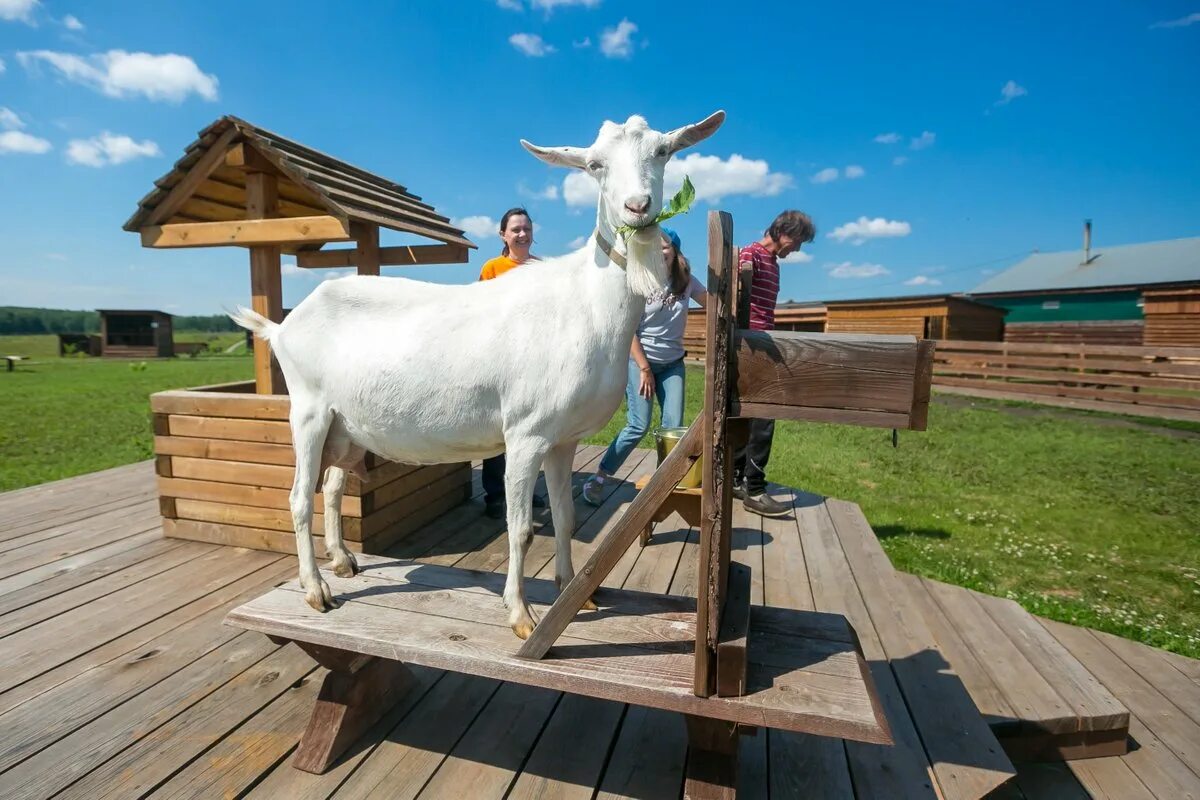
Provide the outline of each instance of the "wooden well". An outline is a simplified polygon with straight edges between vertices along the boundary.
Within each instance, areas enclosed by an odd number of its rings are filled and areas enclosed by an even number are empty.
[[[234,117],[224,117],[205,129],[170,171],[142,201],[124,229],[141,234],[143,246],[158,248],[241,246],[249,250],[252,309],[275,322],[282,321],[281,255],[293,253],[300,268],[354,267],[360,275],[379,275],[380,267],[464,263],[473,244],[448,219],[400,185]],[[266,342],[254,340],[255,381],[158,393],[151,397],[161,511],[166,536],[290,553],[296,548],[288,499],[295,470],[288,417],[290,403],[281,371]],[[341,510],[345,542],[352,551],[377,553],[471,496],[471,464],[462,462],[422,467],[392,463],[368,453],[366,478],[349,476]],[[380,226],[434,240],[435,244],[380,247]],[[323,499],[318,493],[313,528],[317,553],[323,555]],[[351,242],[352,248],[322,250],[329,242]]]

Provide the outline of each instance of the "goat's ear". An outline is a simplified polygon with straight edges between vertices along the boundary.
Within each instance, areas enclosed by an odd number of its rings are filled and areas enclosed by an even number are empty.
[[[666,134],[670,143],[668,148],[672,154],[691,146],[711,136],[721,126],[725,119],[725,114],[724,110],[719,110],[700,122],[676,129]]]
[[[567,146],[547,148],[538,146],[522,139],[520,141],[521,145],[540,160],[553,166],[571,167],[583,169],[585,165],[585,149]]]

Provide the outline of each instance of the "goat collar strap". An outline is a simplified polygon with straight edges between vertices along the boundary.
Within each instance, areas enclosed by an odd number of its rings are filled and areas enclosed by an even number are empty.
[[[627,268],[627,260],[624,254],[617,251],[612,242],[609,242],[600,231],[598,227],[594,234],[599,248],[610,260],[623,270]]]

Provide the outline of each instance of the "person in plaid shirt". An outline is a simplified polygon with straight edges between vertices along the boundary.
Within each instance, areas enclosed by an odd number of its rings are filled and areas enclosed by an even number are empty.
[[[771,331],[775,326],[775,311],[779,290],[779,258],[785,258],[815,238],[815,228],[810,216],[796,210],[788,210],[779,214],[760,240],[741,249],[739,259],[739,269],[749,266],[752,270],[749,326],[751,330]],[[742,500],[746,509],[764,516],[784,516],[792,509],[766,494],[766,470],[773,438],[774,420],[752,419],[749,424],[748,442],[734,453],[734,495]]]

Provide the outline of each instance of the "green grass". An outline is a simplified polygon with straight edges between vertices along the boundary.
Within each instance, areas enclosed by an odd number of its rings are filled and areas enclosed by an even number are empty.
[[[188,358],[149,360],[144,362],[90,358],[59,358],[55,356],[7,373],[0,371],[0,492],[143,460],[153,455],[153,439],[148,398],[152,392],[253,378],[252,358]]]
[[[1116,426],[1107,418],[1060,409],[1044,414],[1015,413],[1003,403],[977,400],[970,405],[933,403],[926,433],[900,432],[899,448],[891,448],[890,431],[813,423],[779,422],[768,472],[772,481],[859,503],[896,568],[1016,600],[1036,614],[1105,631],[1200,658],[1200,438],[1151,420]],[[686,416],[692,420],[702,406],[701,373],[689,369]],[[623,410],[589,443],[606,445],[625,421]]]
[[[56,335],[47,334],[45,335],[10,335],[0,336],[0,356],[9,355],[18,355],[27,357],[31,359],[58,358],[58,339]]]

